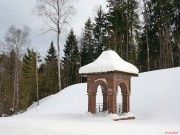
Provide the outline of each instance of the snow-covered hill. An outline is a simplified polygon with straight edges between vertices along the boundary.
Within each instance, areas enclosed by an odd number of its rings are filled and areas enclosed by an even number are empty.
[[[25,113],[20,115],[8,118],[0,118],[0,135],[69,135],[109,135],[113,133],[115,135],[119,134],[128,135],[136,134],[141,135],[159,135],[170,134],[173,132],[180,135],[180,67],[176,68],[155,71],[143,73],[140,74],[139,77],[132,78],[131,107],[131,112],[136,116],[136,120],[122,121],[115,122],[111,120],[111,115],[103,116],[95,116],[87,113],[87,100],[86,83],[82,84],[77,84],[66,88],[62,91],[54,95],[47,97],[41,101],[39,106],[32,105]],[[101,89],[99,87],[98,92],[97,102],[102,102],[102,96],[100,93]],[[118,94],[118,102],[121,102],[121,94]]]

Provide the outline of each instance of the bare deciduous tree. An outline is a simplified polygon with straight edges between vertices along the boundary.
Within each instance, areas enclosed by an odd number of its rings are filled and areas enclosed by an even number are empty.
[[[14,84],[13,103],[13,109],[17,109],[15,110],[18,111],[19,97],[19,86],[20,70],[19,59],[20,61],[22,57],[25,52],[26,47],[30,45],[30,41],[31,42],[29,38],[30,34],[30,28],[26,26],[25,25],[23,29],[16,28],[16,27],[12,25],[12,27],[11,25],[5,35],[3,45],[5,49],[5,52],[10,53],[12,51],[14,51],[16,53],[15,60],[15,78],[13,84]]]
[[[48,30],[40,34],[39,35],[52,31],[56,32],[57,36],[57,40],[58,56],[58,79],[59,85],[58,83],[59,89],[60,91],[61,89],[61,67],[60,50],[60,36],[62,32],[62,27],[63,29],[64,25],[68,23],[68,21],[69,17],[75,13],[75,11],[72,5],[71,6],[72,2],[71,0],[37,0],[37,3],[35,9],[39,17],[40,16],[45,17],[48,21],[49,22],[50,22]]]

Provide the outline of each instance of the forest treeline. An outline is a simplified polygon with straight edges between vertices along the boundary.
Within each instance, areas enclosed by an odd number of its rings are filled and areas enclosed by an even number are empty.
[[[180,66],[180,0],[144,0],[140,3],[136,0],[108,0],[108,13],[104,12],[101,6],[98,8],[96,16],[92,19],[88,18],[84,26],[81,37],[77,39],[73,29],[71,29],[66,40],[66,44],[64,46],[64,56],[62,57],[61,70],[61,83],[63,88],[76,83],[84,82],[85,80],[79,76],[78,71],[80,67],[92,62],[105,50],[111,49],[115,51],[125,60],[137,66],[140,72],[150,71],[160,69],[176,67]],[[7,47],[9,51],[4,50],[0,57],[0,114],[11,114],[26,110],[28,106],[40,99],[58,92],[58,75],[57,52],[52,41],[44,59],[41,58],[39,53],[27,46],[30,42],[28,38],[29,32],[27,28],[22,29],[18,29],[14,26],[11,26],[8,30],[5,36],[5,40],[2,44]],[[27,50],[23,53],[25,48]]]

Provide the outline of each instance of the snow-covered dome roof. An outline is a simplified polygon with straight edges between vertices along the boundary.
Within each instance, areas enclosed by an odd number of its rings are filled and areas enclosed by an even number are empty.
[[[111,50],[106,50],[108,51],[103,51],[101,55],[93,62],[80,68],[79,71],[80,74],[84,74],[99,73],[112,72],[112,71],[128,73],[138,75],[139,70],[133,65],[123,60],[116,52]]]

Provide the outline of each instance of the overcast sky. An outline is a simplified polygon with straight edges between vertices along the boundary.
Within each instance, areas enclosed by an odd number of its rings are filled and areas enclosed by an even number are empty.
[[[31,35],[32,47],[39,52],[43,56],[45,56],[50,45],[50,41],[54,41],[54,45],[56,46],[56,36],[53,32],[40,36],[37,37],[35,36],[47,29],[47,27],[44,23],[42,19],[32,14],[32,10],[36,4],[36,0],[0,0],[0,41],[3,41],[5,33],[11,25],[15,25],[16,27],[21,28],[25,25],[29,26],[31,29]],[[74,6],[76,10],[76,14],[72,19],[71,23],[67,27],[65,32],[61,35],[61,44],[65,44],[65,41],[71,27],[72,28],[73,28],[77,37],[80,37],[84,24],[88,18],[89,17],[93,18],[96,14],[95,13],[95,9],[100,5],[102,5],[103,9],[106,9],[107,1],[108,0],[74,0]]]

